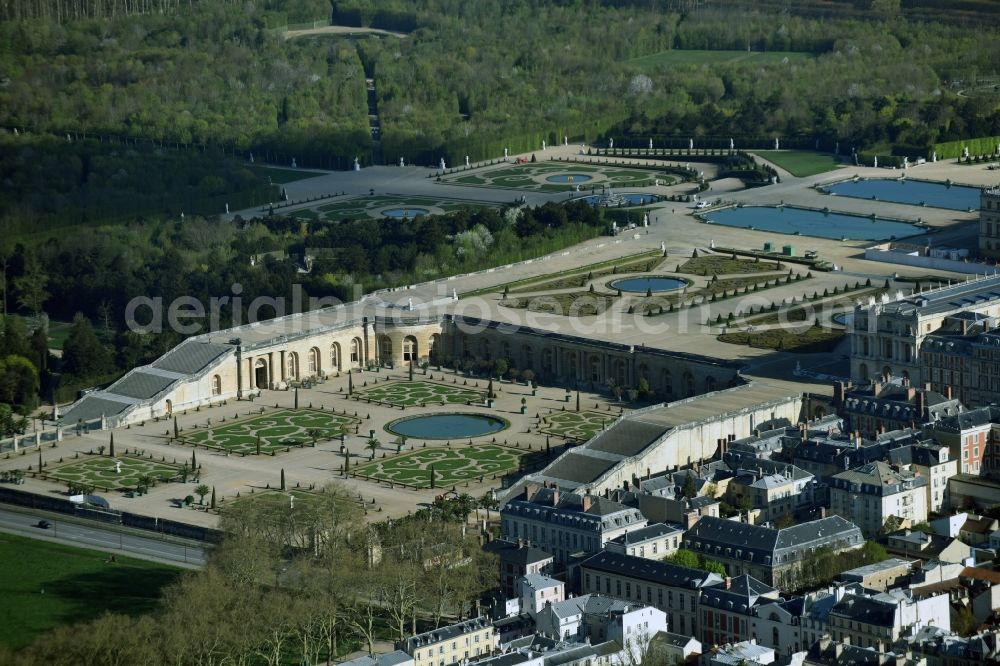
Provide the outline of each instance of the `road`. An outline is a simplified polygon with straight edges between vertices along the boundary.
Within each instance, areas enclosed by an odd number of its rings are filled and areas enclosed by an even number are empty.
[[[134,530],[113,525],[88,524],[72,521],[44,512],[27,512],[4,509],[0,509],[0,531],[70,545],[92,548],[114,553],[121,553],[132,557],[166,563],[193,569],[203,567],[206,561],[205,545],[198,542],[138,535]],[[37,524],[42,518],[52,525],[47,529],[38,528]]]

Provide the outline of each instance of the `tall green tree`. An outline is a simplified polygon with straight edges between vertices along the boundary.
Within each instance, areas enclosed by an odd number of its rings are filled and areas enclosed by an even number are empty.
[[[33,315],[40,314],[46,301],[50,295],[46,288],[49,280],[48,276],[36,253],[32,251],[27,251],[24,256],[24,264],[22,274],[14,280],[14,285],[18,298],[19,306]]]
[[[86,379],[100,377],[114,371],[115,367],[111,350],[102,343],[98,338],[89,319],[79,312],[75,317],[68,336],[63,347],[63,372],[72,376]]]

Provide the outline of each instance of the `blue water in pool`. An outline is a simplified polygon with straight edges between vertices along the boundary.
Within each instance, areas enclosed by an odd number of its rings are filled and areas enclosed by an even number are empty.
[[[872,218],[840,213],[817,211],[793,207],[746,206],[741,208],[729,208],[702,215],[714,224],[794,235],[802,235],[836,239],[846,238],[850,240],[885,240],[925,233],[924,229],[908,223],[879,218]]]
[[[430,211],[427,209],[416,207],[411,208],[401,208],[385,210],[380,213],[385,217],[398,218],[412,218],[419,215],[426,215]]]
[[[478,414],[434,414],[399,420],[387,426],[388,430],[395,434],[418,439],[456,439],[482,436],[501,431],[507,427],[507,423],[501,419],[486,415]]]
[[[611,288],[634,293],[659,292],[677,290],[684,288],[687,283],[685,280],[667,277],[635,277],[616,280],[610,283]]]
[[[966,211],[970,209],[978,209],[980,205],[980,188],[933,182],[911,180],[871,179],[863,179],[856,181],[846,181],[822,188],[833,194],[868,199],[876,198],[885,201]]]
[[[553,175],[546,178],[546,181],[554,183],[583,183],[592,180],[592,176],[578,173],[571,174],[563,174]]]

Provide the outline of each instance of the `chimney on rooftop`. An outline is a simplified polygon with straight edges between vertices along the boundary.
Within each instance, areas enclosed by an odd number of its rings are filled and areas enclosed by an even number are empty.
[[[835,407],[843,405],[845,399],[847,388],[847,384],[841,380],[834,383],[834,394],[833,399]]]
[[[953,387],[949,385],[945,387],[945,395],[948,400],[952,400],[953,398]]]
[[[539,490],[539,485],[535,482],[529,482],[525,484],[525,501],[531,501],[534,496]]]
[[[922,392],[920,392],[916,395],[915,408],[919,418],[926,420],[925,415],[925,401],[924,396],[926,395]]]
[[[589,511],[593,505],[593,497],[588,489],[586,493],[582,498],[582,510],[585,512]]]
[[[732,578],[728,576],[726,577],[725,578],[725,589],[731,589],[732,582]]]
[[[559,485],[556,481],[552,485],[553,492],[552,495],[552,502],[553,506],[558,506],[560,498],[560,494]]]

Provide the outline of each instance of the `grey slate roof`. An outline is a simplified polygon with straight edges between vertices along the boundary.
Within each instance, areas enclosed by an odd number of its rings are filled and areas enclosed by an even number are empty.
[[[506,547],[496,550],[484,548],[484,550],[489,550],[497,553],[501,562],[508,562],[516,564],[527,565],[546,560],[553,560],[553,555],[543,550],[533,546],[518,547],[517,544],[511,543]]]
[[[110,417],[118,414],[130,407],[130,403],[111,400],[94,395],[86,395],[60,416],[60,422],[69,428],[79,421],[87,422],[98,419],[102,416]]]
[[[588,483],[594,481],[617,464],[617,461],[598,458],[571,451],[561,457],[545,469],[545,476],[580,483]]]
[[[679,588],[694,589],[722,583],[723,579],[717,574],[654,560],[607,551],[602,551],[581,563],[581,568],[615,574],[646,581]]]
[[[831,480],[831,486],[838,488],[847,489],[878,496],[888,496],[916,488],[925,487],[929,484],[927,477],[915,475],[910,471],[893,469],[888,463],[877,461],[834,475]]]
[[[532,589],[536,590],[549,587],[562,585],[562,582],[554,578],[542,574],[528,573],[521,577],[524,582],[529,585]]]
[[[932,420],[948,415],[960,413],[964,409],[959,399],[949,399],[940,393],[932,390],[918,389],[894,382],[884,385],[871,385],[851,390],[847,393],[841,411],[848,415],[854,413],[874,416],[898,422],[915,422],[919,424],[925,420],[925,416],[917,406],[922,406]]]
[[[670,428],[636,419],[627,419],[618,422],[599,434],[589,443],[587,448],[625,456],[634,456],[665,434]]]
[[[904,314],[911,312],[923,315],[939,314],[951,311],[964,309],[1000,299],[1000,276],[991,276],[986,278],[961,283],[915,294],[908,298],[881,306],[886,313],[898,312]]]
[[[461,636],[465,634],[480,630],[492,624],[486,617],[478,617],[461,622],[439,628],[409,637],[402,642],[411,651],[423,646],[437,643]]]
[[[980,408],[968,410],[960,414],[942,418],[938,422],[934,424],[934,429],[939,429],[943,431],[956,433],[962,430],[983,426],[990,423],[1000,422],[1000,409],[996,406],[989,406]]]
[[[713,586],[705,589],[702,594],[701,601],[711,606],[748,614],[760,598],[776,599],[778,590],[749,575],[745,574],[732,579],[728,588],[724,586]]]
[[[551,604],[546,607],[558,617],[563,618],[579,615],[606,615],[610,613],[623,613],[640,607],[643,605],[606,596],[594,594],[587,594]]]
[[[220,356],[232,349],[230,345],[216,344],[194,340],[187,340],[173,349],[153,363],[153,367],[183,374],[194,374],[201,370]]]
[[[897,605],[869,597],[851,594],[847,594],[830,610],[830,616],[847,618],[852,621],[857,621],[864,624],[882,627],[894,627],[896,606]]]
[[[555,489],[541,488],[529,500],[522,497],[509,502],[500,510],[503,517],[512,517],[548,523],[554,525],[558,524],[569,525],[576,529],[587,530],[597,533],[608,530],[631,526],[642,527],[647,522],[639,510],[605,498],[592,495],[590,508],[584,511],[582,505],[583,496],[573,493],[561,492],[557,504],[554,500]]]
[[[837,515],[799,524],[781,530],[710,516],[701,518],[685,535],[685,546],[709,555],[743,559],[759,564],[774,565],[802,558],[805,546],[836,545],[861,545],[863,541],[860,528]]]
[[[109,387],[108,392],[139,399],[148,399],[156,395],[177,381],[177,377],[171,377],[145,372],[140,369],[127,375]]]
[[[627,546],[672,534],[682,534],[684,530],[678,525],[674,525],[663,523],[655,523],[633,531],[628,532],[612,540],[614,542]]]

